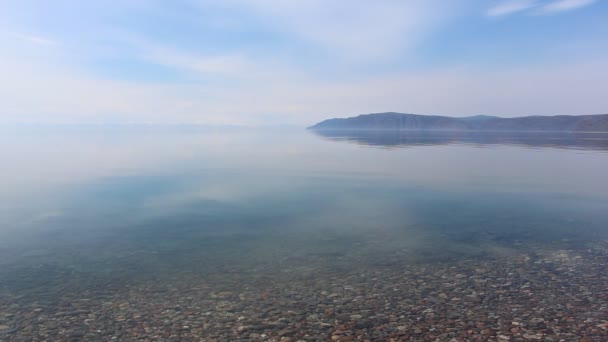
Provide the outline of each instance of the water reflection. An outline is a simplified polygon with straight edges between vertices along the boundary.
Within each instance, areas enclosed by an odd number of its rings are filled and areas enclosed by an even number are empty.
[[[440,145],[465,144],[482,146],[495,145],[514,145],[535,148],[551,148],[578,149],[608,151],[608,133],[545,132],[477,132],[455,131],[410,131],[388,130],[312,130],[315,134],[333,141],[344,141],[364,145],[389,148],[407,147],[425,145]]]

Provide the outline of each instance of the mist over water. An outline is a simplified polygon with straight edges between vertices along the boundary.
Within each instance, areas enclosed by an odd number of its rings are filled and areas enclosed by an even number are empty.
[[[153,299],[175,287],[184,292],[170,294],[171,300],[228,300],[236,295],[252,296],[271,284],[275,292],[290,291],[307,298],[298,282],[329,293],[337,280],[374,273],[374,277],[413,273],[432,280],[434,267],[457,273],[486,267],[493,262],[513,263],[573,254],[586,250],[604,250],[608,235],[608,182],[604,181],[608,164],[608,138],[604,135],[574,136],[539,134],[458,136],[448,133],[418,134],[375,134],[336,133],[320,135],[302,130],[230,130],[186,129],[148,130],[134,127],[80,130],[50,129],[12,132],[1,136],[0,158],[4,166],[0,183],[0,223],[0,302],[14,307],[0,316],[0,325],[13,336],[23,329],[16,317],[37,308],[56,313],[66,311],[64,299],[86,298],[88,305],[69,304],[89,315],[110,312],[129,321],[129,314],[102,304],[118,297],[134,303],[144,290]],[[239,331],[239,318],[228,315],[235,323],[220,329],[214,325],[180,338],[196,340],[195,336],[228,341],[248,331]],[[77,337],[111,337],[130,328],[105,327],[107,336],[82,326]],[[344,286],[371,286],[377,282],[364,277],[355,285],[344,280]],[[312,314],[314,310],[299,308],[302,315]],[[220,309],[198,308],[201,313]]]

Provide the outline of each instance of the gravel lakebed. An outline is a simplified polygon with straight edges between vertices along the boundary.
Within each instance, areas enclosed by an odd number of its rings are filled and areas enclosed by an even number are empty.
[[[291,267],[270,264],[235,268],[226,267],[207,272],[194,267],[126,281],[121,274],[94,276],[89,273],[44,265],[16,268],[4,267],[0,281],[0,341],[368,341],[608,341],[608,242],[597,242],[586,247],[522,253],[505,257],[470,258],[412,263],[399,261],[398,256],[383,263],[351,260],[343,265],[324,263],[317,267],[315,258]]]

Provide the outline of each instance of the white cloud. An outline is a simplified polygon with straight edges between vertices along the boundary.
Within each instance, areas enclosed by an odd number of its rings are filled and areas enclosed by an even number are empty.
[[[48,46],[53,45],[57,45],[58,43],[56,40],[46,37],[38,35],[21,33],[19,32],[4,32],[5,35],[12,38],[31,43],[39,45],[46,45]]]
[[[217,55],[213,56],[195,55],[169,49],[159,48],[145,51],[141,57],[143,60],[189,72],[194,72],[204,74],[213,74],[236,75],[248,69],[249,62],[245,57],[238,55]]]
[[[121,33],[120,43],[127,45],[134,50],[134,58],[142,62],[165,66],[179,72],[188,80],[203,80],[228,81],[240,78],[258,76],[262,73],[269,72],[275,73],[280,72],[286,72],[287,67],[282,63],[270,58],[269,55],[255,58],[247,55],[245,51],[240,51],[210,54],[204,54],[174,47],[161,43],[152,41],[133,34]]]
[[[342,81],[325,79],[293,71],[272,73],[272,68],[262,66],[226,85],[198,83],[186,84],[156,84],[94,79],[85,73],[50,65],[33,65],[27,62],[0,58],[0,74],[12,81],[0,83],[0,98],[3,104],[0,121],[39,122],[128,122],[234,124],[268,124],[283,123],[307,125],[330,116],[346,116],[359,113],[389,111],[453,115],[491,114],[508,116],[566,114],[591,114],[605,112],[608,107],[608,99],[599,85],[608,77],[608,65],[604,62],[546,66],[541,68],[513,68],[496,71],[477,69],[473,67],[412,73],[369,76]]]
[[[507,1],[503,1],[502,3],[491,8],[486,12],[487,15],[493,17],[502,16],[524,11],[529,9],[538,5],[537,0],[511,0]]]
[[[596,0],[551,0],[543,2],[539,0],[504,0],[499,4],[489,9],[486,13],[487,16],[496,17],[508,15],[521,12],[527,12],[533,14],[548,14],[573,10],[590,5],[596,2]]]
[[[546,5],[541,8],[541,12],[548,13],[560,12],[572,10],[584,7],[593,4],[597,0],[557,0]]]
[[[338,0],[330,1],[317,0],[301,1],[244,0],[225,0],[221,5],[248,11],[273,30],[292,36],[297,40],[315,47],[318,53],[329,54],[347,61],[366,61],[391,58],[414,45],[449,16],[453,16],[461,10],[468,1],[459,2],[458,6],[450,2],[434,0],[410,0],[406,1],[380,0],[371,3],[367,1]]]

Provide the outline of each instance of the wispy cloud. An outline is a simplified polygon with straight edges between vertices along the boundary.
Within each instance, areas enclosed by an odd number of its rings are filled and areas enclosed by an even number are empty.
[[[283,72],[271,73],[252,70],[253,75],[240,78],[225,86],[220,86],[216,83],[160,84],[143,84],[117,80],[98,80],[72,70],[63,70],[52,64],[33,66],[27,62],[3,60],[0,66],[0,74],[13,81],[0,84],[0,96],[3,100],[3,110],[0,114],[0,122],[10,118],[23,122],[146,122],[165,123],[188,122],[214,124],[266,124],[268,115],[275,115],[274,122],[308,125],[331,115],[346,115],[358,113],[386,111],[400,111],[427,114],[492,114],[510,116],[529,114],[564,114],[603,113],[608,106],[608,100],[599,84],[608,76],[608,65],[604,62],[572,66],[556,65],[539,68],[513,68],[490,72],[481,68],[444,69],[413,73],[388,74],[357,78],[353,80],[325,80],[311,75]]]
[[[557,0],[545,1],[543,2],[539,0],[506,0],[501,3],[489,9],[486,13],[487,16],[494,17],[504,16],[521,12],[525,12],[538,15],[541,14],[548,14],[560,12],[564,12],[581,8],[595,3],[598,0]]]
[[[389,58],[406,49],[410,48],[435,27],[441,23],[445,16],[451,15],[459,10],[459,6],[455,6],[444,1],[430,0],[390,1],[384,0],[374,1],[372,5],[365,1],[336,0],[332,1],[313,0],[307,1],[238,0],[224,2],[224,6],[237,7],[242,10],[248,11],[276,31],[290,36],[302,43],[314,46],[318,53],[324,53],[347,60],[363,61]]]
[[[495,17],[502,16],[524,11],[534,7],[538,5],[537,0],[511,0],[509,1],[505,1],[489,9],[486,14],[491,17]]]
[[[236,54],[230,55],[202,55],[192,54],[185,52],[166,48],[156,47],[143,52],[141,58],[145,61],[170,67],[187,72],[193,72],[208,75],[212,74],[221,75],[238,75],[246,71],[250,66],[250,62],[244,57]]]
[[[566,11],[573,10],[587,6],[593,4],[597,0],[557,0],[546,5],[541,8],[541,12],[548,13],[562,12]]]
[[[50,38],[37,35],[20,33],[16,32],[9,32],[8,35],[12,37],[16,38],[20,40],[39,45],[45,45],[49,46],[52,45],[56,45],[59,43],[55,40],[51,39]]]

